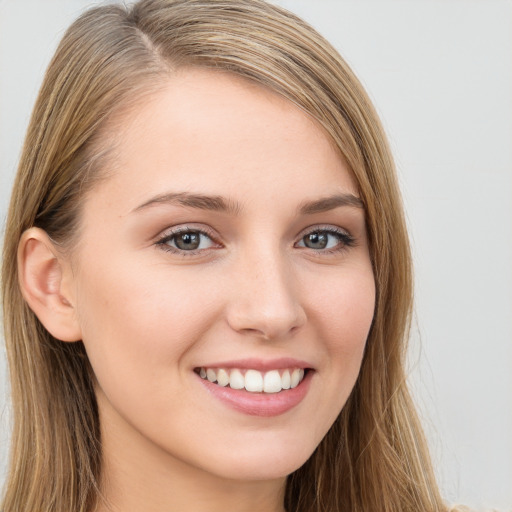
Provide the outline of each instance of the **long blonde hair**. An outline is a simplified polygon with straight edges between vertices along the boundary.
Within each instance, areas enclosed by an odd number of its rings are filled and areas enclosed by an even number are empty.
[[[109,149],[102,147],[102,129],[111,116],[139,100],[181,66],[201,66],[231,72],[277,92],[307,112],[321,124],[352,169],[365,207],[370,249],[376,285],[376,309],[360,374],[354,389],[337,420],[309,460],[288,478],[285,501],[288,512],[410,512],[446,510],[436,486],[425,441],[406,386],[404,358],[412,300],[411,257],[394,167],[382,126],[362,86],[333,47],[301,19],[262,0],[143,0],[131,7],[101,6],[84,13],[67,31],[48,69],[30,123],[14,187],[6,229],[2,275],[5,335],[10,370],[14,426],[3,512],[92,512],[98,499],[101,469],[101,445],[98,413],[92,384],[93,374],[81,342],[64,343],[51,337],[22,299],[18,283],[16,252],[23,231],[37,225],[63,246],[69,245],[80,227],[80,208],[84,196],[105,169]]]

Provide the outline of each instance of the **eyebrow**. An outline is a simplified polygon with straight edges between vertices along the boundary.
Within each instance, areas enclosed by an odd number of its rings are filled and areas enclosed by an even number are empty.
[[[156,196],[145,202],[134,209],[134,212],[142,210],[146,208],[160,204],[178,205],[197,209],[230,213],[236,215],[243,209],[238,202],[226,199],[221,196],[212,196],[200,194],[195,194],[184,192],[178,192],[176,193],[168,193]]]
[[[353,194],[348,193],[346,194],[338,194],[315,200],[302,203],[299,207],[299,214],[308,215],[325,212],[327,211],[346,206],[364,209],[364,205],[361,199]]]
[[[176,192],[159,195],[152,198],[135,208],[132,212],[136,212],[158,204],[178,205],[197,209],[223,212],[238,215],[242,210],[241,204],[235,201],[216,195],[212,196],[200,194],[195,194],[184,192]],[[341,207],[347,207],[364,208],[362,200],[353,194],[348,193],[346,194],[337,194],[315,200],[304,202],[299,205],[298,210],[299,214],[304,215],[310,215],[329,211]]]

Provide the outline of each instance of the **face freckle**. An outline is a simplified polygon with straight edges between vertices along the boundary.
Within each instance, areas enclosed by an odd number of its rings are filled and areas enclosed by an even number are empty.
[[[95,375],[105,455],[128,465],[149,456],[167,471],[180,467],[224,478],[249,480],[282,478],[304,464],[338,415],[355,384],[374,310],[375,290],[365,231],[364,209],[357,202],[358,190],[351,173],[318,124],[294,105],[274,93],[229,74],[189,68],[170,78],[168,86],[129,114],[116,135],[116,171],[89,193],[83,209],[83,243],[77,248],[76,305],[85,344]],[[220,385],[237,369],[247,386],[269,385],[280,389],[296,369],[301,381],[292,388],[274,392],[247,391],[230,384]],[[325,237],[325,247],[304,245],[304,237],[311,233]],[[219,382],[200,376],[208,370]],[[317,205],[309,211],[300,211],[303,204]]]

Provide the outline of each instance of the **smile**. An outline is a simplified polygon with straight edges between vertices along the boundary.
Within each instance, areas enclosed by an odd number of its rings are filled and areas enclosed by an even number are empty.
[[[202,367],[196,370],[196,371],[202,379],[223,387],[227,387],[237,390],[245,390],[252,393],[278,393],[282,391],[296,388],[303,380],[307,371],[303,368],[293,368],[278,370],[276,369],[264,372],[253,369],[242,369],[206,368]]]

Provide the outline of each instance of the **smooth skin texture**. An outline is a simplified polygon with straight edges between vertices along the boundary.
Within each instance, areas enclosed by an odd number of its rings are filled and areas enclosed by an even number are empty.
[[[364,208],[337,202],[300,212],[304,204],[335,196],[359,195],[351,173],[318,124],[290,102],[265,89],[223,72],[186,68],[174,75],[163,89],[124,116],[112,136],[114,152],[112,175],[95,186],[85,199],[78,243],[69,257],[58,252],[39,229],[28,230],[19,247],[25,298],[38,304],[36,313],[53,335],[69,342],[73,337],[82,338],[96,376],[104,456],[104,492],[114,511],[282,511],[285,478],[307,460],[339,414],[356,381],[374,311],[375,287],[366,238]],[[194,370],[216,362],[253,358],[265,361],[285,357],[307,361],[312,369],[309,391],[297,406],[278,416],[260,417],[236,411],[209,393]],[[181,204],[173,194],[206,195],[216,200]],[[188,250],[183,230],[200,238],[196,250]],[[328,244],[324,247],[311,245],[317,235]]]

